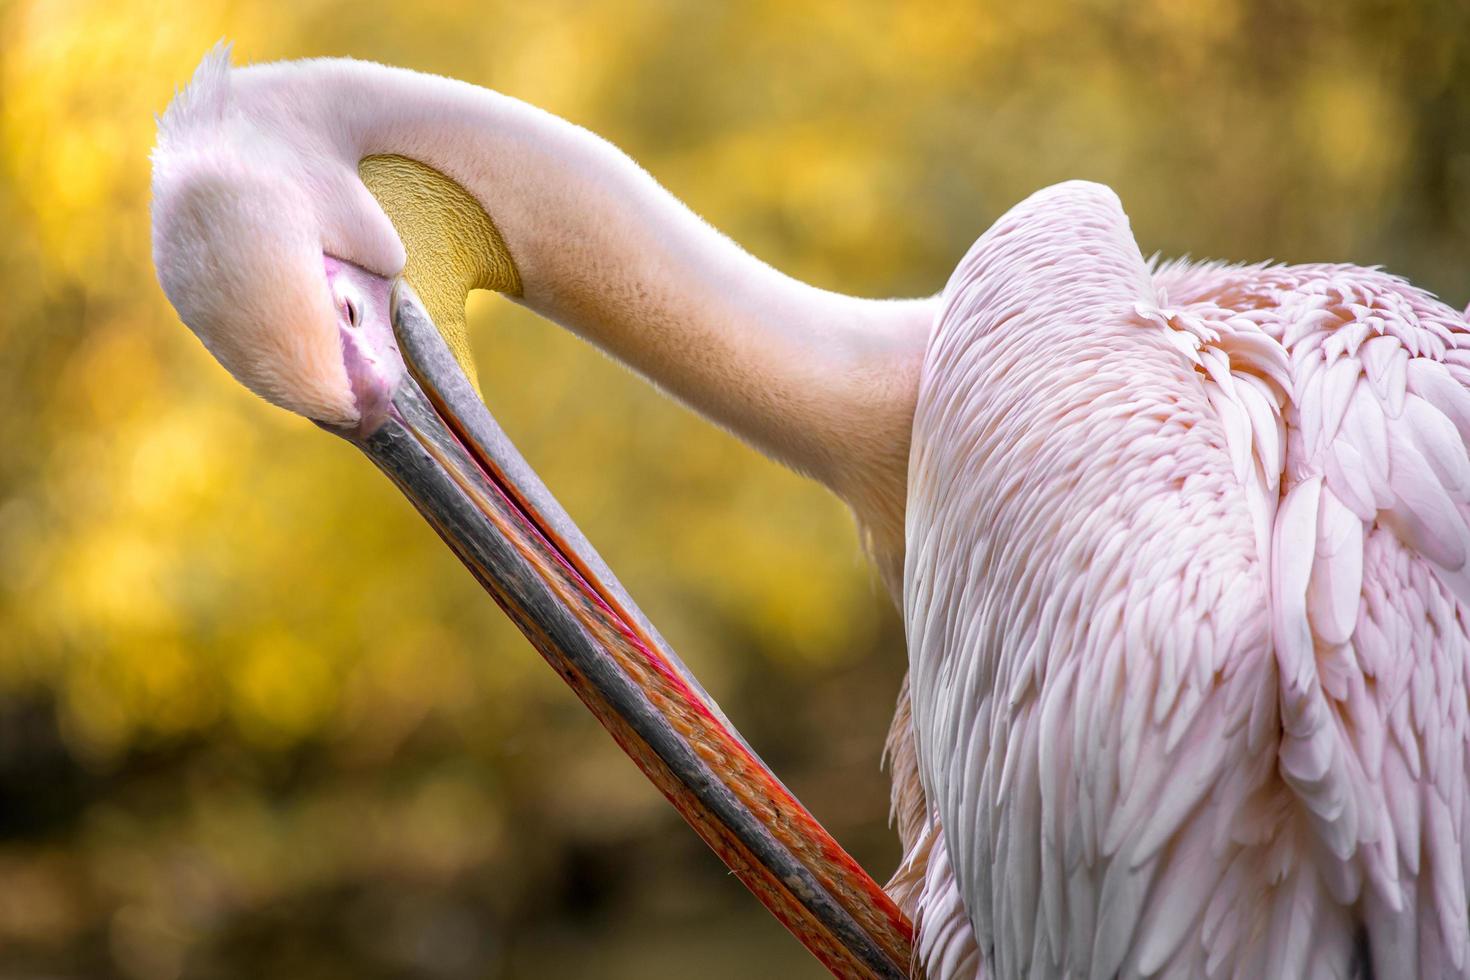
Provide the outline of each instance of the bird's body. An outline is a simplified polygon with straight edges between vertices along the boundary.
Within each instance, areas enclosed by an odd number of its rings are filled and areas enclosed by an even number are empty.
[[[1349,266],[1147,266],[1115,195],[1095,184],[1060,184],[1015,207],[975,244],[937,300],[873,302],[822,292],[778,274],[714,233],[607,143],[520,103],[452,81],[347,61],[236,69],[209,61],[164,128],[155,174],[155,254],[169,298],[225,365],[267,398],[366,441],[408,404],[392,343],[360,339],[359,322],[387,323],[386,281],[404,271],[405,246],[358,176],[365,159],[388,154],[430,168],[488,214],[506,292],[590,339],[765,452],[826,484],[850,504],[906,622],[911,672],[891,737],[897,817],[908,855],[891,889],[917,919],[916,957],[928,977],[1463,976],[1470,972],[1465,883],[1470,863],[1466,765],[1470,511],[1470,329],[1461,315],[1390,275]],[[773,885],[770,906],[841,976],[891,975],[849,921]],[[739,823],[661,780],[686,765],[617,720],[631,709],[572,669],[563,673],[696,827]],[[562,563],[641,657],[660,646],[605,571],[550,521],[540,568]],[[802,861],[889,955],[905,948],[901,925],[824,844]],[[238,290],[227,304],[206,287],[238,264],[317,312],[273,333],[251,325],[281,310]],[[372,450],[452,545],[480,539],[452,522],[471,512],[425,491]],[[326,268],[250,249],[252,235],[326,256]],[[282,214],[244,185],[285,195],[305,212]],[[498,572],[465,559],[516,616]],[[771,878],[720,851],[758,892]],[[702,725],[723,722],[682,686]],[[753,793],[754,824],[792,824],[768,815]],[[545,532],[536,503],[519,513]],[[544,613],[527,606],[535,642]],[[678,687],[683,667],[658,666]]]
[[[1066,184],[1038,193],[1005,216],[975,246],[951,279],[922,373],[911,456],[904,600],[917,768],[930,805],[910,847],[922,863],[907,874],[929,977],[1459,977],[1467,974],[1467,775],[1470,555],[1470,330],[1463,315],[1389,274],[1352,266],[1147,266],[1114,194],[1096,185]]]

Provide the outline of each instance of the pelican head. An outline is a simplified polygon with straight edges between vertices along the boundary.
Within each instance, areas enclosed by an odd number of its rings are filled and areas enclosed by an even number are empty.
[[[192,82],[162,116],[153,172],[153,252],[162,287],[182,319],[229,372],[265,400],[328,426],[350,428],[380,424],[403,369],[393,353],[389,305],[392,281],[404,268],[404,250],[390,222],[352,169],[344,168],[331,154],[292,142],[290,129],[266,124],[240,111],[231,101],[227,54],[221,50],[205,60]]]
[[[413,128],[436,111],[413,101],[427,89],[449,112],[490,94],[443,80],[352,62],[268,66],[236,73],[220,49],[207,58],[161,119],[153,179],[153,252],[161,284],[181,318],[228,371],[258,395],[351,441],[391,478],[543,655],[710,846],[817,956],[844,976],[898,977],[908,961],[909,926],[890,901],[763,766],[666,644],[502,432],[480,400],[463,342],[464,297],[471,287],[520,294],[518,263],[479,202],[454,180],[409,154],[433,149]],[[397,148],[384,146],[377,104],[360,92],[373,84],[408,93]],[[332,97],[320,96],[322,78],[344,84]],[[565,130],[548,128],[547,140],[565,139]],[[546,126],[525,106],[513,111]]]

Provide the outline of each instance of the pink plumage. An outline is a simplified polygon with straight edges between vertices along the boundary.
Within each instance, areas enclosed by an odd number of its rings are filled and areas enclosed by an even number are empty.
[[[1470,975],[1465,883],[1470,859],[1465,801],[1470,580],[1470,327],[1463,316],[1399,277],[1346,265],[1148,265],[1114,193],[1099,185],[1069,182],[1034,194],[979,239],[951,278],[924,364],[910,462],[904,601],[910,649],[914,745],[928,818],[909,848],[922,958],[931,977],[1430,977]]]

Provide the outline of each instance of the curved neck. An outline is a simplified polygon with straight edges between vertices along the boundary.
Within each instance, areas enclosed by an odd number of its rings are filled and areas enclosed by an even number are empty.
[[[592,133],[521,102],[465,83],[360,62],[327,61],[250,69],[293,88],[300,112],[319,112],[314,131],[339,133],[337,150],[352,159],[387,152],[419,161],[453,178],[481,203],[505,240],[521,278],[523,303],[592,342],[771,457],[824,483],[853,506],[881,561],[901,544],[909,433],[922,357],[934,311],[934,300],[874,301],[835,294],[799,282],[760,262],[702,221],[620,151]]]

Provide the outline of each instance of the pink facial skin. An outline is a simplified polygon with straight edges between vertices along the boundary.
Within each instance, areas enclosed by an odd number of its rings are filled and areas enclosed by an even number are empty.
[[[371,435],[388,417],[392,401],[405,370],[392,328],[391,311],[392,282],[357,265],[325,254],[324,267],[337,310],[344,368],[359,411],[359,423],[350,431],[361,437]]]

